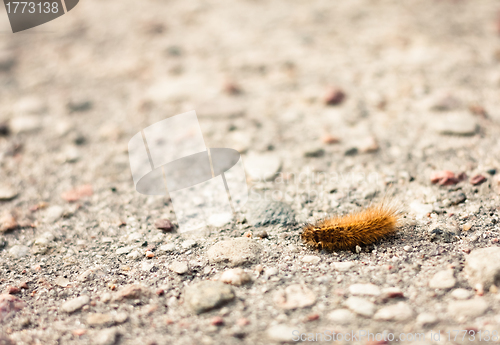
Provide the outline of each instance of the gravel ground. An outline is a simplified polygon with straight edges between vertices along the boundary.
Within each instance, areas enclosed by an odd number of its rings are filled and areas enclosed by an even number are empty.
[[[391,343],[439,344],[493,343],[500,338],[500,248],[499,244],[500,142],[500,4],[494,0],[260,1],[149,1],[113,0],[85,0],[64,17],[24,33],[8,34],[8,22],[1,22],[0,67],[0,344],[262,344],[310,340],[317,334],[365,332],[386,334],[387,342],[363,338],[338,343],[378,344]],[[219,217],[203,231],[179,233],[171,198],[141,195],[134,189],[127,154],[127,141],[143,128],[164,118],[195,109],[208,147],[230,147],[242,152],[252,201],[230,223]],[[299,239],[303,224],[331,215],[355,212],[382,200],[392,200],[404,213],[397,235],[352,252],[327,253],[311,250]],[[455,337],[453,330],[468,330],[467,338]]]

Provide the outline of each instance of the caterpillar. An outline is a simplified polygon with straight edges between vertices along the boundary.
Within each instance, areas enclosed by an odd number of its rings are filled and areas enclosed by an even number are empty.
[[[321,220],[313,224],[309,224],[304,227],[301,237],[304,242],[316,249],[331,251],[352,250],[359,246],[365,246],[373,243],[387,236],[396,232],[400,216],[399,210],[395,207],[382,204],[377,206],[373,206],[363,211],[343,216],[337,216]]]

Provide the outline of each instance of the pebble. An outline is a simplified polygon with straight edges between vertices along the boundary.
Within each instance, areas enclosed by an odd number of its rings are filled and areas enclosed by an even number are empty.
[[[92,313],[94,314],[89,314],[87,317],[87,324],[94,327],[99,326],[108,326],[114,323],[114,321],[112,315],[108,313],[103,314],[101,313]]]
[[[207,224],[211,226],[218,227],[222,227],[227,224],[231,222],[234,216],[230,213],[221,213],[219,214],[214,214],[210,216],[207,220]]]
[[[342,103],[346,97],[346,95],[342,89],[335,87],[330,87],[325,94],[324,99],[325,106],[326,105],[331,105],[329,106],[337,105]]]
[[[434,128],[438,133],[448,135],[461,135],[466,136],[475,134],[477,129],[477,122],[475,117],[465,112],[455,112],[457,113],[447,114],[438,118],[434,124]]]
[[[58,220],[63,215],[64,211],[63,207],[62,207],[58,205],[55,205],[48,207],[44,214],[45,219],[47,223],[52,223]]]
[[[87,184],[88,185],[83,185],[67,191],[61,194],[61,198],[68,202],[75,202],[85,197],[88,197],[93,195],[93,188],[92,186]]]
[[[463,192],[457,191],[449,194],[449,199],[451,203],[451,205],[457,205],[464,202],[466,200],[466,196]]]
[[[72,313],[80,309],[84,306],[88,304],[89,304],[90,300],[89,296],[83,295],[82,296],[72,299],[63,303],[61,307],[62,311],[66,312],[67,313]]]
[[[189,239],[182,242],[181,247],[186,250],[194,247],[198,244],[197,241],[190,239]]]
[[[210,263],[220,263],[227,264],[231,266],[237,266],[249,263],[254,263],[258,261],[262,247],[254,240],[246,238],[237,238],[232,240],[220,241],[213,245],[206,253]]]
[[[118,300],[131,299],[140,299],[145,297],[149,297],[151,293],[149,289],[145,286],[140,284],[134,284],[125,287],[117,293],[114,299],[115,300],[120,301]]]
[[[127,247],[123,247],[116,250],[116,254],[119,255],[126,254],[130,253],[134,248],[135,250],[135,246],[125,246]]]
[[[295,325],[295,327],[279,324],[281,325],[275,325],[268,328],[266,332],[269,339],[278,342],[282,343],[295,342],[294,339],[297,339],[297,334],[300,334],[304,331],[299,331]]]
[[[302,262],[310,264],[318,264],[321,260],[321,258],[317,256],[311,255],[306,255],[301,258],[301,260]]]
[[[221,306],[226,303],[234,299],[235,297],[232,287],[222,282],[214,281],[201,281],[186,288],[184,296],[186,304],[190,307],[192,311],[198,314],[202,313]]]
[[[457,288],[452,291],[450,295],[454,298],[458,300],[465,300],[470,298],[474,295],[473,292],[462,288]]]
[[[170,220],[166,219],[157,219],[154,224],[155,228],[156,228],[165,232],[169,232],[173,230],[174,228],[174,227]]]
[[[350,310],[360,315],[367,317],[372,317],[375,312],[375,304],[363,298],[357,297],[350,297],[346,300],[345,304]]]
[[[443,171],[439,171],[432,173],[430,179],[432,184],[436,184],[443,186],[445,186],[454,185],[461,181],[460,180],[452,171],[444,170]]]
[[[22,245],[15,245],[9,250],[9,254],[15,258],[20,258],[28,255],[30,251],[29,247]]]
[[[18,223],[16,219],[12,214],[8,212],[4,212],[0,217],[0,232],[5,232],[16,229],[18,227]]]
[[[295,213],[288,204],[276,201],[265,201],[260,201],[248,203],[247,206],[249,215],[248,216],[251,225],[255,227],[262,227],[276,225],[281,225],[286,226],[295,224]]]
[[[482,284],[485,290],[487,290],[493,285],[500,286],[500,247],[487,247],[489,248],[474,249],[466,258],[464,270],[471,286],[476,286],[476,284]]]
[[[482,298],[477,298],[463,301],[454,301],[449,303],[448,308],[448,313],[453,316],[457,318],[466,318],[470,317],[473,318],[478,317],[484,314],[488,308],[488,303]]]
[[[314,147],[310,148],[308,148],[303,151],[303,156],[309,158],[316,158],[324,156],[325,152],[326,151],[322,148]]]
[[[11,186],[5,185],[0,185],[0,201],[8,201],[13,199],[18,196],[18,192],[13,188]]]
[[[276,267],[273,267],[266,269],[264,275],[267,278],[265,279],[269,279],[272,275],[273,276],[277,275],[279,271],[278,270]]]
[[[478,174],[470,178],[470,183],[473,185],[479,185],[483,183],[488,179],[482,175]]]
[[[263,230],[264,231],[259,231],[255,233],[255,237],[263,239],[266,238],[268,238],[268,234],[267,231]]]
[[[155,266],[155,262],[145,261],[141,263],[141,270],[145,272],[149,272]]]
[[[334,269],[341,272],[349,271],[354,265],[354,263],[352,262],[334,262],[331,264]]]
[[[103,294],[100,299],[102,303],[108,303],[112,298],[111,293],[107,292]]]
[[[274,153],[254,153],[252,152],[244,157],[243,161],[245,170],[249,177],[254,181],[265,181],[272,180],[277,174],[281,168],[282,163],[281,158]]]
[[[349,287],[349,292],[353,295],[378,296],[382,293],[381,292],[380,290],[376,285],[372,284],[354,284],[350,286]]]
[[[244,285],[252,280],[249,274],[244,271],[244,270],[240,268],[236,268],[234,269],[230,269],[223,272],[219,280],[225,283],[233,285],[238,286]]]
[[[171,252],[175,251],[175,244],[173,243],[170,243],[163,245],[158,248],[158,250],[160,253],[164,253]]]
[[[25,133],[34,132],[42,128],[42,121],[41,117],[34,115],[26,115],[24,116],[19,116],[14,118],[10,120],[10,128],[14,134],[18,134]]]
[[[423,312],[425,313],[420,313],[417,317],[416,321],[418,325],[423,327],[430,326],[434,325],[435,324],[439,321],[436,315],[435,315],[431,313]]]
[[[456,284],[457,282],[454,276],[454,271],[450,269],[446,269],[448,270],[443,270],[436,273],[432,278],[429,283],[429,287],[435,289],[449,289],[453,288]]]
[[[316,296],[310,289],[303,285],[298,284],[288,285],[285,289],[281,289],[275,292],[273,299],[276,305],[281,308],[287,310],[307,307],[313,305],[316,301]]]
[[[4,318],[8,317],[15,313],[15,312],[19,311],[25,307],[25,302],[19,298],[10,294],[2,293],[4,294],[0,294],[0,323],[3,322]]]
[[[468,231],[472,228],[472,224],[468,222],[468,223],[463,224],[462,229],[464,231]]]
[[[173,261],[169,266],[168,268],[172,271],[176,273],[181,275],[187,273],[189,270],[188,263],[185,261]]]
[[[69,279],[65,278],[61,276],[58,276],[54,281],[55,284],[61,287],[65,287],[69,285],[70,282]]]
[[[356,317],[354,313],[353,313],[347,309],[338,309],[329,313],[327,316],[328,319],[336,323],[348,325],[355,321]]]
[[[331,135],[327,134],[326,134],[322,136],[321,140],[323,143],[331,145],[332,144],[336,144],[340,142],[340,139]]]
[[[413,318],[413,311],[407,303],[403,302],[399,302],[394,305],[389,306],[381,308],[374,316],[374,320],[395,321],[405,321]]]
[[[432,212],[433,208],[434,207],[430,204],[424,204],[419,202],[415,200],[409,204],[411,211],[417,216],[421,218]]]
[[[120,335],[120,333],[117,329],[113,328],[110,329],[106,329],[99,332],[93,337],[93,341],[94,341],[96,345],[115,345]]]

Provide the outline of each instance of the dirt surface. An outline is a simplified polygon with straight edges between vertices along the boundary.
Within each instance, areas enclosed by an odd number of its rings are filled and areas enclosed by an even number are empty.
[[[500,69],[499,2],[491,0],[265,1],[177,1],[83,0],[70,13],[41,27],[10,35],[5,13],[1,13],[0,71],[0,343],[27,344],[259,344],[312,340],[311,334],[367,332],[396,336],[392,343],[444,344],[493,343],[500,336],[499,197],[500,142]],[[132,136],[152,123],[189,110],[196,110],[207,147],[231,147],[242,152],[252,201],[230,223],[209,226],[198,232],[179,233],[170,198],[141,195],[134,189],[126,146]],[[303,224],[328,216],[360,210],[382,200],[394,200],[404,214],[397,235],[353,252],[330,253],[309,249],[299,239]],[[366,338],[339,341],[339,343],[375,343]]]

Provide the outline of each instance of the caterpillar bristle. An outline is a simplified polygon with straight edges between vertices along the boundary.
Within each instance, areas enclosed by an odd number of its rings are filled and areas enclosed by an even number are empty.
[[[374,243],[387,236],[393,234],[397,231],[397,226],[400,219],[400,212],[397,207],[389,206],[384,203],[380,205],[371,207],[363,211],[339,217],[328,218],[309,225],[305,226],[301,235],[302,240],[316,249],[331,251],[353,250],[358,246],[365,246]]]

